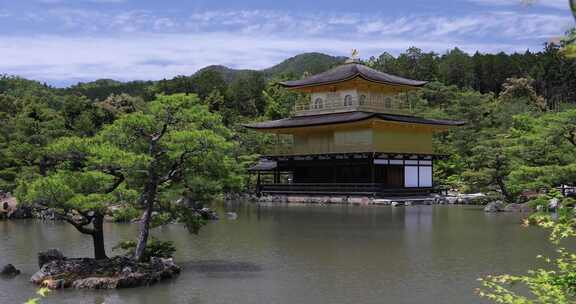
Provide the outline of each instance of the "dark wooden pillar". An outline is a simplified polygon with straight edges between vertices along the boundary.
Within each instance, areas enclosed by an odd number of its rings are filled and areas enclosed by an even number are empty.
[[[274,184],[279,184],[280,182],[280,172],[278,168],[275,168],[274,173]]]
[[[431,169],[432,173],[430,174],[432,174],[431,181],[432,189],[436,188],[435,187],[434,172],[434,159],[431,159]],[[445,194],[448,195],[448,193]]]
[[[261,172],[259,171],[257,171],[257,178],[256,189],[256,193],[259,195],[261,191]]]
[[[374,154],[370,154],[372,155],[369,157],[370,179],[370,183],[375,183],[375,169],[374,158]]]
[[[373,196],[376,197],[380,191],[380,188],[381,187],[373,185],[375,184],[375,174],[374,153],[373,153],[368,157],[369,165],[370,183],[373,184],[369,187],[373,190],[370,191],[373,191]]]
[[[338,179],[338,171],[337,167],[340,165],[337,161],[333,160],[328,160],[330,163],[332,177],[331,175],[331,182],[333,183],[337,183]]]
[[[248,172],[248,176],[245,187],[250,192],[251,192],[253,187],[253,172],[251,171]]]

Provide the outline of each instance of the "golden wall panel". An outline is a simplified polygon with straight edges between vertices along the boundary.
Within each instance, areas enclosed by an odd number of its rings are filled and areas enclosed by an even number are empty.
[[[432,154],[433,152],[432,137],[433,133],[415,129],[406,129],[396,128],[394,129],[380,129],[374,130],[374,139],[373,139],[375,151],[380,152],[418,153],[419,154]]]
[[[315,128],[311,128],[306,132],[301,129],[293,133],[293,146],[289,149],[281,149],[289,154],[313,154],[336,153],[369,152],[412,153],[423,154],[432,154],[433,150],[432,139],[435,129],[427,127],[393,123],[381,124],[365,123],[363,124],[353,124],[333,126],[327,126]]]

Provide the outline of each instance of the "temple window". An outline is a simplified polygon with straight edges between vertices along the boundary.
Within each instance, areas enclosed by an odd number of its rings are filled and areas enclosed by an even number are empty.
[[[344,101],[344,106],[352,106],[352,96],[350,95],[346,95]]]
[[[322,109],[323,107],[323,102],[322,98],[317,98],[314,103],[313,105],[313,109]]]
[[[367,99],[366,95],[362,94],[360,97],[359,102],[360,105],[365,105],[366,103],[366,99]]]

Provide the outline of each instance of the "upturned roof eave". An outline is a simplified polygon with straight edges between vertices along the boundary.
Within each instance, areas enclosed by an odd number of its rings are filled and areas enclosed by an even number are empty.
[[[313,122],[296,125],[263,126],[256,124],[244,124],[243,127],[255,130],[273,130],[292,129],[341,124],[345,124],[363,121],[371,119],[378,119],[382,121],[385,121],[401,123],[417,125],[424,125],[442,127],[447,128],[464,126],[466,121],[444,121],[432,120],[424,118],[411,116],[395,115],[380,113],[361,112],[366,114],[365,116],[341,121]],[[280,119],[279,121],[288,121],[294,118]],[[322,116],[329,115],[331,114],[320,114],[312,116]],[[409,121],[406,119],[415,119],[421,121]],[[386,117],[382,117],[381,115],[386,115]]]
[[[301,128],[330,125],[342,124],[351,123],[362,121],[373,118],[378,113],[373,113],[365,117],[364,117],[338,122],[313,123],[304,124],[295,126],[282,126],[264,127],[260,127],[256,124],[246,124],[242,126],[250,129],[261,130],[277,130],[282,129]],[[320,114],[316,115],[311,116],[317,116],[328,115],[330,114]],[[290,120],[290,118],[285,119],[280,120]],[[310,117],[309,115],[305,117]]]
[[[279,154],[267,154],[259,156],[262,159],[269,159],[276,160],[295,157],[308,157],[329,156],[346,155],[369,154],[376,154],[383,155],[381,154],[396,155],[406,155],[429,156],[435,159],[441,159],[446,158],[450,156],[450,154],[431,152],[433,153],[423,153],[401,152],[369,151],[361,151],[357,152],[330,152],[314,154],[306,153]]]
[[[289,84],[289,82],[296,82],[294,81],[290,81],[278,82],[279,85],[285,88],[289,89],[293,89],[306,88],[320,86],[331,85],[348,81],[350,81],[356,78],[362,78],[362,79],[370,82],[392,86],[414,88],[419,88],[424,86],[430,82],[426,81],[421,81],[421,83],[412,85],[408,84],[402,84],[396,83],[377,80],[367,77],[361,73],[357,73],[349,77],[337,80],[305,84],[299,85],[301,84]]]

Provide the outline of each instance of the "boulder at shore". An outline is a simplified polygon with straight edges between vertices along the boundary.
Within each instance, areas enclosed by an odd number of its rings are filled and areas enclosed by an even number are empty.
[[[484,209],[485,212],[489,212],[491,213],[496,212],[500,212],[504,211],[505,204],[501,201],[494,201],[487,204]]]
[[[10,217],[10,216],[17,208],[17,203],[16,198],[15,198],[8,193],[5,193],[0,191],[0,216],[5,217]]]
[[[21,273],[20,270],[16,269],[12,264],[7,264],[7,265],[3,267],[0,271],[0,276],[9,277],[13,277],[18,275]]]
[[[176,276],[180,273],[180,268],[174,264],[173,259],[152,258],[150,262],[146,263],[139,263],[127,257],[120,256],[108,259],[98,260],[87,258],[77,258],[71,259],[65,258],[52,260],[44,264],[39,271],[34,274],[31,278],[31,282],[52,289],[68,288],[89,289],[104,289],[127,288],[151,285],[160,281],[172,278]]]
[[[515,212],[530,213],[534,211],[527,203],[522,204],[518,204],[512,203],[506,205],[503,210],[505,212]]]
[[[32,211],[32,207],[27,205],[22,204],[18,204],[17,199],[9,193],[5,193],[0,190],[0,218],[17,219],[28,219],[33,217]]]
[[[39,268],[42,268],[42,266],[52,261],[57,260],[64,260],[65,258],[64,256],[59,250],[55,249],[49,249],[49,250],[42,252],[38,253],[38,262]]]

